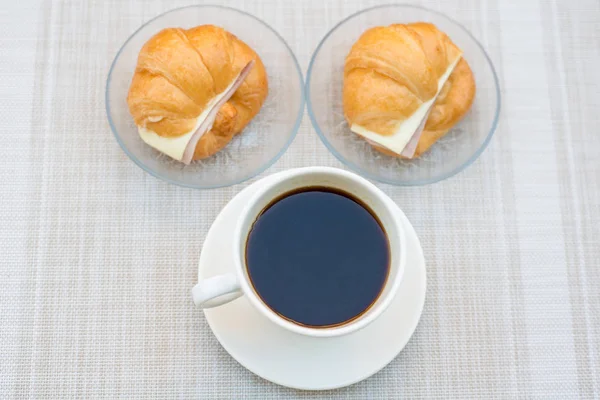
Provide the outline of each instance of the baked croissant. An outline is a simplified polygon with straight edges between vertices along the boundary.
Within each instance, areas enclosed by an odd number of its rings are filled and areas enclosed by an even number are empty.
[[[204,25],[186,30],[178,28],[164,29],[149,40],[141,49],[127,99],[128,105],[141,137],[148,144],[173,158],[188,164],[194,159],[201,159],[213,155],[229,143],[233,136],[241,132],[250,121],[259,111],[267,95],[268,86],[265,68],[259,56],[247,45],[232,34],[219,27]]]
[[[376,27],[365,31],[352,47],[345,61],[343,92],[343,104],[345,117],[352,130],[361,136],[377,149],[387,154],[407,158],[418,157],[453,127],[469,111],[475,95],[475,84],[473,75],[467,63],[462,57],[462,51],[442,32],[431,23],[396,24],[384,27]]]

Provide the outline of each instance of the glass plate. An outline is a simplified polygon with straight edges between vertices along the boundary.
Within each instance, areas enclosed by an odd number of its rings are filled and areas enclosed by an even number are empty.
[[[443,14],[417,6],[405,5],[387,5],[367,9],[352,15],[339,23],[325,36],[313,54],[308,70],[306,89],[309,116],[316,131],[327,148],[344,164],[367,178],[395,185],[422,185],[436,182],[454,175],[470,165],[483,151],[489,142],[497,126],[500,107],[500,94],[497,76],[491,61],[481,45],[463,26]],[[464,51],[464,56],[473,72],[477,88],[473,105],[468,114],[427,152],[413,160],[405,160],[384,155],[375,150],[365,141],[351,131],[343,116],[342,97],[342,88],[344,61],[351,47],[363,32],[368,28],[396,23],[409,23],[419,21],[431,22],[448,35]]]
[[[295,56],[281,36],[265,23],[253,16],[235,9],[217,6],[190,6],[169,11],[149,21],[132,34],[115,57],[108,75],[106,89],[106,109],[109,122],[116,139],[125,152],[136,164],[149,173],[170,183],[193,188],[203,189],[227,186],[240,183],[266,170],[285,152],[295,136],[301,121],[304,109],[303,81],[302,74]],[[251,123],[222,150],[210,158],[194,162],[187,166],[153,149],[141,140],[127,106],[126,99],[140,49],[147,40],[162,29],[169,27],[189,28],[205,24],[212,24],[222,27],[237,36],[255,50],[264,63],[268,76],[269,94],[261,110]]]

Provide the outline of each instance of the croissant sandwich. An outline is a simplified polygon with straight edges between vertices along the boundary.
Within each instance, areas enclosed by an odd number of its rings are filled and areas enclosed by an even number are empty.
[[[353,46],[345,61],[343,93],[344,114],[353,132],[361,136],[378,150],[386,154],[406,158],[418,157],[451,129],[470,109],[475,93],[475,84],[473,75],[459,48],[445,34],[429,23],[413,23],[376,27],[365,31]]]
[[[204,25],[186,30],[178,28],[164,29],[149,40],[140,51],[135,72],[130,86],[127,102],[141,138],[149,145],[175,159],[187,164],[194,160],[211,156],[227,145],[236,134],[240,133],[259,111],[267,95],[268,89],[266,71],[260,58],[251,48],[232,34],[216,26]]]

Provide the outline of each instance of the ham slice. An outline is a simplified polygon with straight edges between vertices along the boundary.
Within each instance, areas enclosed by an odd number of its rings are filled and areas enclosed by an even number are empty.
[[[193,158],[195,149],[199,141],[205,133],[211,130],[218,111],[232,96],[240,86],[248,75],[254,64],[254,60],[251,60],[241,71],[233,83],[225,92],[221,93],[220,98],[217,102],[210,106],[210,109],[204,120],[202,121],[190,139],[185,148],[181,161],[186,164],[190,164]]]

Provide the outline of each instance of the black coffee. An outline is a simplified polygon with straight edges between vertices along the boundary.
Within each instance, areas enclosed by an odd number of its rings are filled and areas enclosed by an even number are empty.
[[[325,187],[309,187],[285,194],[268,205],[254,223],[246,244],[246,262],[250,278],[256,292],[266,305],[282,317],[301,325],[313,327],[326,327],[344,324],[360,316],[376,301],[384,286],[389,272],[390,256],[389,244],[384,229],[371,211],[348,193]]]

